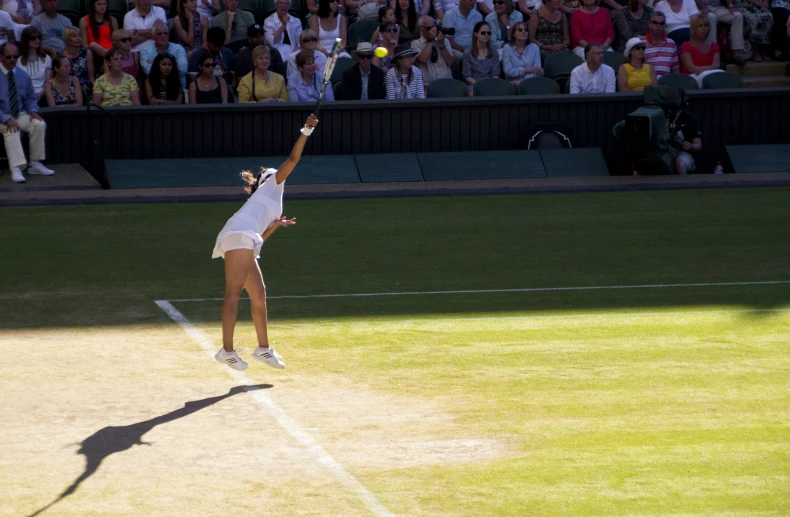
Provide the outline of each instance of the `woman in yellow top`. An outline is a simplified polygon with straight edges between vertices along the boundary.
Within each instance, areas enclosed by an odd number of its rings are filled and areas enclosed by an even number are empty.
[[[287,102],[288,98],[284,77],[268,70],[271,62],[270,52],[268,47],[262,45],[255,48],[252,53],[253,61],[255,66],[254,70],[242,78],[237,89],[240,103],[252,103]]]
[[[626,62],[619,67],[617,77],[618,91],[625,92],[643,91],[645,86],[658,84],[654,69],[647,63],[645,57],[646,41],[636,37],[628,40],[624,53]]]
[[[106,73],[98,78],[94,84],[93,91],[93,103],[102,106],[121,106],[140,105],[139,89],[136,80],[130,75],[122,71],[122,59],[119,51],[113,47],[105,55],[105,65]]]

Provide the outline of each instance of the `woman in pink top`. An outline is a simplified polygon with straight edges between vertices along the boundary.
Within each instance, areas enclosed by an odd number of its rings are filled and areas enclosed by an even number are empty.
[[[715,43],[706,41],[710,29],[710,25],[707,17],[699,16],[692,20],[690,32],[691,40],[682,44],[680,54],[681,72],[695,78],[701,86],[702,80],[708,74],[722,71],[720,67],[720,47]]]
[[[574,12],[571,18],[570,27],[573,49],[573,51],[584,60],[584,49],[588,43],[594,42],[602,44],[604,51],[611,51],[610,47],[614,39],[614,32],[609,11],[598,6],[599,0],[583,0],[583,6]]]

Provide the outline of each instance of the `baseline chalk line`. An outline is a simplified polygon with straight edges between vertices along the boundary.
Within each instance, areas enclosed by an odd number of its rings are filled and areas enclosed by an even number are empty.
[[[314,440],[298,422],[286,414],[282,408],[264,391],[251,388],[246,390],[251,397],[277,421],[279,425],[302,445],[316,461],[327,469],[345,486],[354,493],[363,504],[377,517],[394,517],[392,513],[379,502],[373,494],[369,491],[338,462],[319,444]],[[215,346],[207,336],[196,327],[179,311],[168,300],[158,300],[154,302],[195,341],[214,362]],[[223,367],[222,368],[241,384],[252,384],[251,380],[242,372]]]

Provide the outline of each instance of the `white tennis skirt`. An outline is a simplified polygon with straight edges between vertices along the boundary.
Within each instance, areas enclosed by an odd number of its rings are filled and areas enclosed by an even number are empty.
[[[234,232],[218,237],[215,247],[213,251],[212,258],[224,257],[226,252],[238,249],[249,249],[253,251],[255,257],[259,258],[261,247],[262,249],[263,240],[259,234],[251,231],[244,232]]]

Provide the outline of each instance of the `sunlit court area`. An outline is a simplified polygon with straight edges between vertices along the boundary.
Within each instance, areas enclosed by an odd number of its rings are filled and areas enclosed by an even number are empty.
[[[212,359],[222,343],[220,319],[225,278],[222,259],[210,260],[214,239],[241,202],[4,207],[0,211],[4,241],[0,274],[0,392],[0,516],[479,516],[788,515],[790,500],[790,188],[774,187],[661,191],[356,199],[286,200],[283,213],[299,222],[265,241],[259,261],[267,289],[270,339],[288,366],[280,371],[249,359],[257,344],[247,296],[241,299],[235,341],[250,368],[235,371]]]

